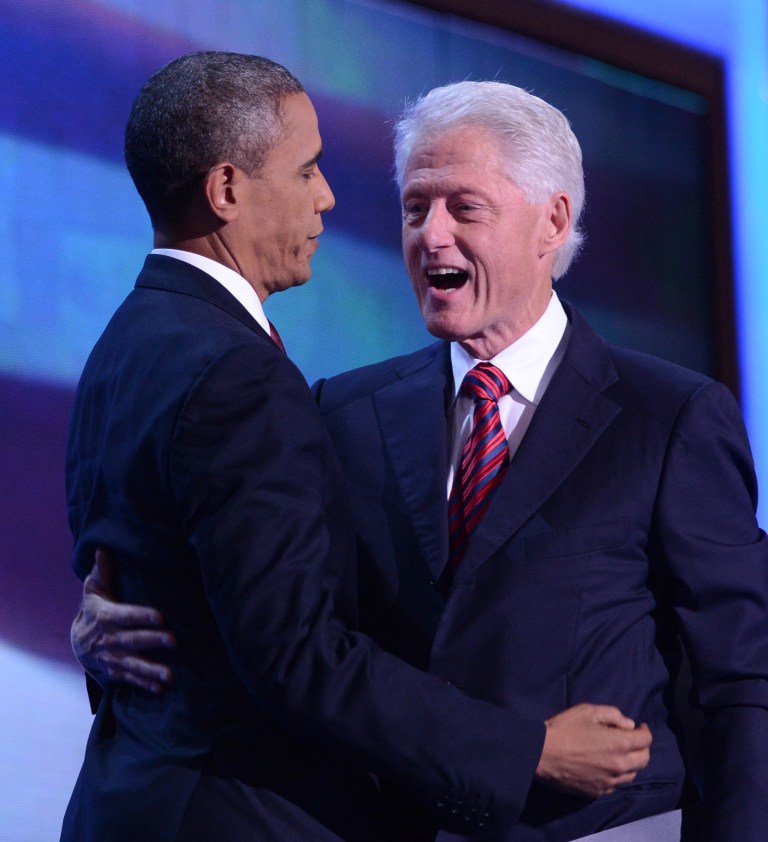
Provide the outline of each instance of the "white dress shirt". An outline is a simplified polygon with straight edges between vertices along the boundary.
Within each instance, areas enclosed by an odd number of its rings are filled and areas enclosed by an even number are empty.
[[[546,310],[537,322],[521,337],[489,361],[504,373],[512,385],[512,391],[501,397],[498,403],[502,425],[507,436],[511,459],[514,455],[530,423],[534,413],[563,355],[566,344],[563,340],[568,328],[567,316],[554,291]],[[471,430],[474,402],[470,397],[459,394],[461,384],[468,371],[480,362],[464,350],[456,341],[451,346],[451,359],[455,396],[449,411],[450,435],[450,459],[447,491],[449,495],[464,446]]]
[[[161,255],[177,259],[192,265],[203,271],[224,286],[252,316],[267,333],[271,335],[269,322],[263,310],[262,304],[255,291],[245,278],[233,270],[216,261],[198,254],[182,250],[161,248],[152,250],[152,254]]]

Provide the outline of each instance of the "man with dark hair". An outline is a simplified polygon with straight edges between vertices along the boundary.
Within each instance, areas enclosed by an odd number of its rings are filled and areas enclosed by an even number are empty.
[[[226,159],[251,178],[261,169],[269,152],[283,136],[282,106],[287,96],[305,93],[301,83],[285,68],[263,57],[221,53],[215,56],[209,53],[192,55],[170,63],[150,80],[135,101],[128,120],[125,137],[125,160],[135,186],[147,209],[154,229],[166,230],[170,226],[184,222],[182,218],[210,167]]]
[[[85,578],[99,547],[115,558],[120,597],[160,609],[179,645],[170,657],[174,686],[160,698],[130,686],[110,686],[101,701],[61,833],[65,842],[178,842],[396,839],[381,813],[375,774],[399,782],[442,826],[464,829],[497,828],[515,819],[535,775],[592,796],[612,791],[647,763],[650,733],[612,707],[578,706],[547,721],[479,701],[386,653],[354,629],[356,622],[354,541],[340,469],[311,395],[262,311],[268,295],[304,283],[333,195],[318,166],[321,144],[314,107],[294,76],[267,59],[224,53],[199,53],[179,58],[153,76],[135,101],[126,132],[127,163],[153,221],[155,249],[89,357],[77,391],[68,446],[67,489],[76,573]]]

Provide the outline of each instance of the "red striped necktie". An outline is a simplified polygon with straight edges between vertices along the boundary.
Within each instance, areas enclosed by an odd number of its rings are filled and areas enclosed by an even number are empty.
[[[273,324],[269,321],[270,332],[270,336],[274,342],[283,353],[286,353],[285,347],[277,330]]]
[[[454,568],[460,563],[466,551],[470,537],[482,518],[491,501],[492,494],[501,481],[509,460],[509,450],[498,407],[498,400],[512,388],[504,373],[488,362],[482,362],[469,371],[462,382],[461,392],[471,397],[475,403],[471,432],[463,450],[449,498],[449,567]]]

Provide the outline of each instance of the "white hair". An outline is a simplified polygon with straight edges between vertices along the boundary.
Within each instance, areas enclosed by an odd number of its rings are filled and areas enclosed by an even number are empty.
[[[502,161],[509,177],[521,190],[529,203],[543,203],[558,191],[567,192],[571,200],[573,222],[567,239],[555,255],[552,274],[556,280],[565,274],[582,245],[584,236],[579,224],[584,202],[584,181],[581,149],[567,119],[559,110],[537,97],[518,87],[498,81],[465,81],[436,88],[407,106],[395,125],[395,168],[398,187],[402,192],[404,171],[415,142],[421,137],[443,133],[467,126],[482,128],[497,141]]]

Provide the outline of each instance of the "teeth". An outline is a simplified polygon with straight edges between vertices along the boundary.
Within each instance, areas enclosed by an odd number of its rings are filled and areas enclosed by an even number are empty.
[[[427,269],[427,275],[433,276],[437,275],[460,274],[462,270],[452,267],[439,267]]]

